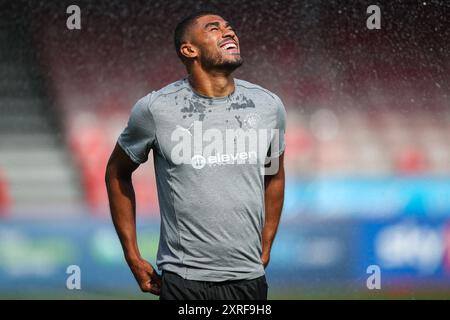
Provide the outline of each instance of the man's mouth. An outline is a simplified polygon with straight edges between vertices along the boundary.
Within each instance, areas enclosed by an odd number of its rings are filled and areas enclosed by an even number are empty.
[[[237,45],[235,41],[230,40],[225,42],[220,45],[220,48],[224,50],[228,53],[239,53],[239,50]]]

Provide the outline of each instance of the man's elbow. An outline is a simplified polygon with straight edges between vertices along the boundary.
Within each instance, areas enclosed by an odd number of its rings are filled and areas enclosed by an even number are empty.
[[[117,180],[121,182],[131,182],[132,172],[133,172],[130,168],[126,167],[125,167],[116,161],[116,162],[109,161],[106,167],[105,174],[105,182],[107,186],[112,182],[112,181]]]
[[[105,169],[105,173],[104,177],[106,185],[107,185],[113,180],[119,177],[119,167],[117,164],[117,160],[116,162],[112,156],[108,161],[108,162]]]
[[[112,167],[108,161],[108,163],[106,167],[105,171],[104,180],[107,187],[111,181],[113,176],[113,172]]]

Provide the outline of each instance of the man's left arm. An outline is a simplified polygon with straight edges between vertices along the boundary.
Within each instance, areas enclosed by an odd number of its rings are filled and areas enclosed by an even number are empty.
[[[271,249],[278,227],[281,215],[283,205],[285,184],[284,159],[284,151],[279,157],[279,168],[276,174],[272,175],[266,175],[264,180],[265,186],[265,222],[262,234],[262,254],[261,259],[265,269],[269,262]]]

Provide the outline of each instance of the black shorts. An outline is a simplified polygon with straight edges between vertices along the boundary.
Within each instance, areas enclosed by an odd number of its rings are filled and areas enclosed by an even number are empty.
[[[160,300],[267,300],[268,287],[265,275],[255,279],[247,280],[236,280],[217,282],[187,280],[172,272],[163,271],[162,276],[162,284],[160,296]]]

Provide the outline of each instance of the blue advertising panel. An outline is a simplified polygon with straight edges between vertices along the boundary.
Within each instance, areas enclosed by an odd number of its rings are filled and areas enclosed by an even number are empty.
[[[450,285],[450,262],[449,258],[450,248],[450,224],[448,220],[411,219],[399,219],[377,223],[361,224],[360,235],[358,243],[359,263],[356,272],[359,273],[370,265],[379,265],[384,284],[397,283],[401,281],[421,283],[438,283]]]
[[[99,288],[105,289],[130,288],[136,289],[134,280],[124,261],[122,250],[116,234],[110,222],[79,221],[50,223],[41,221],[35,222],[21,222],[3,223],[0,227],[0,277],[1,289],[25,290],[38,288],[40,290],[52,289],[62,290],[66,289],[66,281],[68,277],[67,268],[72,265],[80,267],[83,289],[87,290]],[[159,234],[159,225],[152,223],[142,223],[138,231],[140,247],[144,256],[153,264],[155,259]]]
[[[405,283],[421,283],[445,285],[450,283],[450,222],[445,220],[413,219],[399,219],[368,223],[368,221],[315,219],[295,223],[284,220],[280,226],[272,251],[270,263],[266,273],[271,286],[285,289],[312,286],[318,288],[329,288],[333,286],[342,290],[366,290],[367,270],[368,266],[379,266],[383,287]],[[123,252],[112,224],[108,221],[91,219],[59,222],[29,221],[5,221],[0,226],[0,292],[66,290],[69,266],[74,265],[80,267],[83,291],[90,292],[103,291],[112,292],[123,291],[140,292],[123,258]],[[138,225],[138,235],[141,254],[154,265],[159,238],[159,221],[141,221]]]
[[[343,222],[308,221],[310,222],[284,224],[280,226],[272,251],[270,264],[267,270],[267,275],[271,283],[283,285],[284,287],[305,284],[324,285],[331,282],[342,281],[351,277],[355,256],[352,247],[354,240],[355,234],[354,230],[350,224]]]

